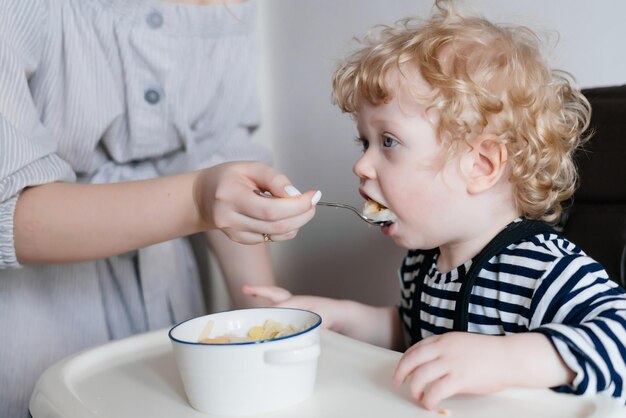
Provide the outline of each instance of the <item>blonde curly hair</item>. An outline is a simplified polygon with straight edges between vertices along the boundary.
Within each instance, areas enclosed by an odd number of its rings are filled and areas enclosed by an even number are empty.
[[[555,223],[562,211],[561,203],[571,197],[577,184],[577,173],[573,158],[574,151],[586,138],[582,135],[588,128],[591,111],[589,103],[580,91],[573,87],[573,78],[565,71],[551,70],[542,53],[540,40],[530,29],[520,26],[496,25],[483,18],[462,15],[449,1],[437,0],[435,13],[427,20],[405,19],[392,26],[378,26],[361,41],[361,47],[344,61],[333,74],[333,100],[345,112],[356,114],[361,99],[375,105],[391,101],[398,84],[393,77],[398,73],[411,84],[410,68],[418,68],[421,76],[433,89],[427,96],[411,92],[427,104],[427,112],[436,111],[439,116],[438,133],[440,141],[447,141],[453,154],[462,142],[469,144],[472,137],[483,131],[489,123],[489,130],[508,150],[509,180],[514,184],[516,204],[523,216]]]

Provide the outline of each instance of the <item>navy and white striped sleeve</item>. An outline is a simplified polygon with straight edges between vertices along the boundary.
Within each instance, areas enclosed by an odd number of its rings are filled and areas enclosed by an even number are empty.
[[[45,45],[46,12],[45,1],[30,1],[12,0],[0,2],[0,268],[18,267],[13,238],[13,218],[18,195],[25,187],[60,180],[74,180],[74,174],[70,167],[55,154],[57,144],[50,133],[42,124],[30,92],[28,81],[37,68],[41,52]]]
[[[626,292],[616,284],[609,280],[603,267],[592,259],[583,254],[570,254],[555,260],[542,279],[535,291],[531,307],[530,329],[544,334],[549,337],[563,360],[575,374],[572,386],[557,388],[558,391],[586,394],[605,392],[626,402],[626,391],[624,385],[626,377],[626,350],[624,346],[626,339]]]

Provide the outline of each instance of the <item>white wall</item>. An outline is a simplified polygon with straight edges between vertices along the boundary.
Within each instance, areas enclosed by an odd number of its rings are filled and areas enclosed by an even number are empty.
[[[370,26],[380,23],[390,23],[405,16],[430,13],[432,2],[410,0],[260,0],[261,73],[260,80],[264,117],[258,140],[268,144],[273,151],[276,167],[286,173],[300,190],[321,188],[324,199],[362,205],[362,200],[357,192],[358,181],[350,169],[360,152],[352,140],[356,133],[350,118],[331,105],[330,77],[337,63],[353,45],[352,36],[362,36]],[[279,282],[295,292],[355,299],[374,304],[395,303],[399,295],[395,274],[405,250],[398,248],[375,228],[368,227],[351,214],[337,209],[319,207],[315,219],[304,227],[296,239],[287,243],[271,244]],[[514,1],[492,0],[467,0],[464,5],[498,22],[523,23],[548,35],[556,45],[551,55],[555,66],[573,73],[582,87],[622,84],[626,81],[626,55],[622,46],[626,33],[623,18],[626,14],[626,2],[618,0],[536,0]]]

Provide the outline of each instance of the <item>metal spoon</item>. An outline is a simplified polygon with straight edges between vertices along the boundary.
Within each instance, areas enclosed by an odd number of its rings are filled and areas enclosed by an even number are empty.
[[[352,206],[345,204],[331,202],[319,201],[316,206],[324,206],[340,208],[347,209],[353,212],[358,215],[361,219],[369,224],[377,226],[385,226],[390,225],[393,221],[387,221],[375,220],[366,216],[356,208]],[[255,189],[254,192],[258,195],[264,197],[274,197],[270,193]]]

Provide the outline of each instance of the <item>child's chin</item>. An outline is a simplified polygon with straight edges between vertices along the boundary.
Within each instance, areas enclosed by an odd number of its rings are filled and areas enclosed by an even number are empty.
[[[381,231],[384,235],[389,237],[393,239],[394,243],[398,246],[402,248],[409,249],[416,249],[416,243],[411,241],[410,238],[404,235],[396,223],[394,223],[386,227],[382,227]]]

